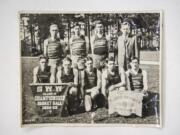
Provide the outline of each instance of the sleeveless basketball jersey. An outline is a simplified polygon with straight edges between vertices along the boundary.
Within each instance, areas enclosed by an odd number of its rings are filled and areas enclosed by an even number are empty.
[[[43,72],[39,66],[37,74],[38,82],[39,83],[49,83],[50,81],[50,74],[51,76],[50,70],[50,66],[48,66],[48,68],[47,66]]]
[[[85,40],[83,38],[79,37],[73,37],[72,42],[72,46],[71,44],[72,50],[72,55],[80,55],[85,56],[86,52],[86,47]]]
[[[52,41],[49,37],[48,41],[47,50],[47,55],[49,58],[50,59],[57,59],[61,58],[62,54],[60,42],[59,40]]]
[[[92,74],[88,73],[86,69],[85,72],[85,89],[89,89],[96,86],[97,84],[97,71],[94,67]]]
[[[100,37],[95,36],[94,43],[94,51],[93,49],[94,53],[94,54],[101,55],[107,54],[108,52],[108,50],[107,41],[105,37],[98,38]]]
[[[114,85],[121,82],[121,79],[118,68],[116,68],[115,71],[114,75],[113,75],[109,73],[108,72],[107,78],[109,86]]]
[[[74,78],[73,69],[71,69],[69,74],[67,75],[66,73],[65,75],[64,68],[62,68],[61,75],[61,79],[62,83],[65,83],[74,82]]]
[[[136,75],[131,72],[129,72],[129,77],[131,90],[142,90],[143,88],[143,76],[142,71],[140,68],[137,75],[136,73]]]

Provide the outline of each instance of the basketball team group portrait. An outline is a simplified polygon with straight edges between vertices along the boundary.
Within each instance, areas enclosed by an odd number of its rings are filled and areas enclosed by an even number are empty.
[[[21,80],[21,126],[48,124],[71,125],[110,125],[117,124],[139,125],[160,127],[162,123],[161,113],[161,77],[162,33],[162,16],[161,12],[114,12],[96,13],[92,12],[84,13],[62,13],[57,12],[53,13],[44,12],[20,12],[19,15],[20,61],[21,72],[20,76]]]

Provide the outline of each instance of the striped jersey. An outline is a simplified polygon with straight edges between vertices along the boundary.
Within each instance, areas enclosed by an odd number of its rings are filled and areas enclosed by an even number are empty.
[[[141,91],[143,88],[143,78],[142,69],[139,69],[138,73],[136,74],[135,74],[131,72],[129,72],[129,78],[131,90],[137,91]]]
[[[94,48],[93,52],[95,53],[93,54],[102,55],[109,53],[108,52],[108,47],[106,38],[103,36],[100,38],[97,36],[95,36],[95,38],[93,42],[94,44],[93,48]]]
[[[121,79],[118,68],[115,68],[114,74],[110,74],[107,70],[107,78],[108,84],[109,86],[117,84],[121,82]]]
[[[72,55],[78,55],[85,56],[86,54],[86,44],[84,39],[79,36],[78,38],[78,36],[74,36],[72,40],[71,48],[72,50]]]
[[[53,41],[53,40],[49,38],[48,40],[47,51],[47,55],[49,58],[50,59],[60,59],[62,56],[62,50],[60,42],[58,39]]]
[[[86,69],[85,72],[85,89],[90,89],[96,86],[97,86],[97,70],[94,68],[92,72],[93,73],[89,73]]]

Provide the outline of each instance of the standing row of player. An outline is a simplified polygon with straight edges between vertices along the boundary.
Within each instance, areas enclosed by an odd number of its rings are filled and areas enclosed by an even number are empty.
[[[139,48],[137,44],[136,37],[136,36],[131,37],[131,27],[129,23],[128,22],[124,22],[123,24],[122,22],[121,29],[122,35],[117,38],[117,42],[113,45],[113,49],[118,51],[117,52],[117,57],[118,65],[122,67],[126,70],[128,69],[129,62],[131,58],[132,57],[136,56],[135,57],[139,58]],[[96,21],[95,27],[94,34],[90,39],[91,39],[90,43],[92,52],[92,56],[94,63],[93,67],[100,68],[104,65],[106,58],[108,58],[110,49],[108,44],[109,40],[105,37],[104,32],[104,27],[102,22],[100,21]],[[59,33],[58,27],[56,24],[52,24],[51,26],[50,24],[50,35],[44,42],[44,55],[48,57],[49,59],[49,65],[58,65],[61,63],[63,55],[63,48],[58,37],[58,31]],[[77,62],[77,60],[81,57],[85,57],[89,55],[88,53],[87,46],[89,45],[86,45],[88,41],[86,39],[84,35],[82,35],[80,31],[81,31],[80,26],[77,22],[73,28],[74,35],[70,38],[68,51],[69,49],[70,51],[70,56],[72,60],[73,66],[75,66]]]

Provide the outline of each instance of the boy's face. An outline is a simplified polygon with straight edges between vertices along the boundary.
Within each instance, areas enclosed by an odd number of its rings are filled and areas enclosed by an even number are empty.
[[[53,37],[57,37],[58,31],[58,27],[56,26],[51,26],[50,29],[50,35]]]
[[[80,23],[80,28],[83,29],[85,29],[85,23],[83,22]]]
[[[63,67],[68,73],[70,71],[71,67],[71,62],[67,60],[68,61],[64,61],[63,63]]]
[[[111,71],[113,71],[115,67],[115,65],[114,61],[108,61],[108,69]]]
[[[41,68],[44,69],[47,65],[47,60],[43,58],[41,59],[40,59],[39,63]]]
[[[86,65],[87,69],[92,70],[93,68],[93,62],[90,60],[86,62]]]
[[[103,25],[101,24],[96,24],[96,31],[97,33],[102,34],[103,32]]]
[[[139,68],[139,64],[137,59],[133,59],[135,60],[132,60],[130,64],[132,69],[138,69]]]
[[[80,34],[85,36],[85,31],[86,30],[82,29],[80,30]]]
[[[74,31],[75,35],[79,35],[80,31],[80,27],[79,26],[75,26],[74,29]]]
[[[34,31],[34,35],[37,36],[39,36],[40,32],[40,30],[38,29]]]
[[[68,37],[68,33],[66,32],[64,32],[64,37],[67,38]]]
[[[130,30],[130,26],[126,25],[123,25],[121,29],[123,35],[127,36],[128,34],[129,36]]]
[[[80,59],[80,61],[79,59],[77,63],[78,69],[84,69],[85,67],[85,63],[84,59]]]

